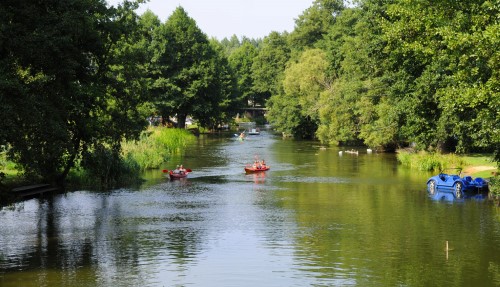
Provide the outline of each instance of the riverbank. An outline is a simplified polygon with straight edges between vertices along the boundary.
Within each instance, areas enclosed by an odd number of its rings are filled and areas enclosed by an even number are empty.
[[[194,141],[196,137],[188,130],[176,129],[161,127],[149,127],[141,136],[140,140],[134,141],[122,142],[122,152],[119,157],[115,157],[105,150],[94,150],[90,156],[93,164],[82,165],[80,161],[75,168],[71,170],[65,183],[65,188],[74,189],[78,188],[101,189],[106,189],[121,186],[126,186],[141,182],[140,173],[149,169],[157,169],[164,163],[168,161],[170,156],[174,154],[182,153],[188,144]],[[32,180],[25,179],[22,173],[15,164],[7,159],[5,150],[0,155],[0,201],[10,200],[15,197],[13,191],[16,187],[44,184],[48,184],[41,179],[37,180]]]

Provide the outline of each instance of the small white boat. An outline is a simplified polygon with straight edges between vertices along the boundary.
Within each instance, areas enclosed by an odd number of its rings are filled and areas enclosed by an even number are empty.
[[[248,135],[260,135],[260,130],[257,128],[253,128],[248,131]]]

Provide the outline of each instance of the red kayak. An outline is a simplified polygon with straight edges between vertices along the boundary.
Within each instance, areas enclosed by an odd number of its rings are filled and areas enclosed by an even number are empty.
[[[169,174],[170,179],[179,179],[187,177],[188,173],[189,172],[179,173],[175,173],[172,171],[170,171]]]
[[[190,169],[186,169],[186,171],[184,172],[174,172],[174,170],[163,170],[164,173],[168,173],[171,180],[179,179],[184,178],[186,178],[189,173],[193,171]]]
[[[250,165],[248,165],[245,167],[245,171],[247,174],[250,173],[261,172],[266,171],[270,169],[270,166],[258,167],[254,167]]]

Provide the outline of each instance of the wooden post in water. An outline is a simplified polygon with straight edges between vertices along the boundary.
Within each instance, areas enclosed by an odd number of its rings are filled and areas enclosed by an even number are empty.
[[[447,240],[446,243],[446,250],[445,248],[446,252],[446,260],[448,260],[448,258],[449,244]]]

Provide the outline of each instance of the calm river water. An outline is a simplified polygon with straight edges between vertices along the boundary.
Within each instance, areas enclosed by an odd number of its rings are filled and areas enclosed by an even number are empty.
[[[260,136],[252,136],[242,143],[231,138],[203,136],[182,156],[172,159],[169,168],[181,163],[194,170],[186,180],[168,181],[159,170],[146,173],[147,180],[139,189],[121,189],[108,192],[77,191],[47,199],[34,199],[0,209],[0,286],[281,286],[500,286],[500,211],[485,200],[435,201],[427,196],[425,181],[429,175],[411,172],[399,166],[393,154],[368,154],[361,148],[359,155],[345,154],[339,155],[337,147],[324,149],[316,142],[284,140],[264,131]],[[246,163],[251,163],[256,156],[265,160],[272,168],[265,174],[245,175],[243,168]],[[448,240],[450,251],[444,249]]]

